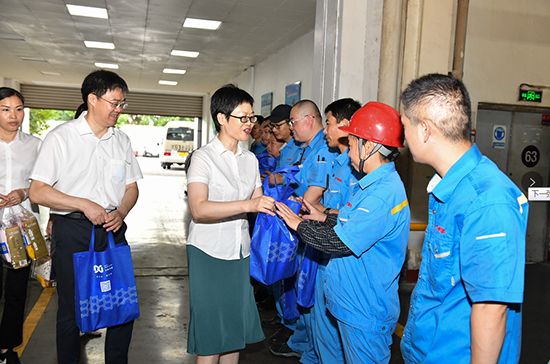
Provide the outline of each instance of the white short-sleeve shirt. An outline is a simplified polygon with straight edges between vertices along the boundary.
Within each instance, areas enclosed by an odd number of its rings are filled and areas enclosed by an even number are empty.
[[[62,124],[50,132],[46,136],[33,171],[30,178],[50,185],[54,188],[68,195],[88,199],[102,206],[107,212],[119,207],[125,192],[126,185],[135,182],[143,177],[138,163],[134,155],[129,137],[115,127],[111,127],[100,139],[94,134],[85,118],[86,111],[79,118]],[[52,213],[65,214],[72,211],[52,209]]]
[[[210,143],[194,152],[187,177],[188,183],[203,183],[208,185],[208,200],[225,202],[250,199],[255,189],[261,186],[258,163],[257,159],[253,153],[239,146],[236,154],[228,150],[216,136]],[[241,252],[244,259],[250,255],[250,237],[247,218],[245,213],[222,219],[201,223],[192,220],[190,224],[189,233],[187,244],[197,247],[214,258],[226,260],[238,260]]]
[[[9,143],[0,140],[0,193],[6,195],[12,191],[18,189],[28,188],[30,184],[29,178],[37,157],[42,141],[37,137],[18,131],[14,139]],[[28,210],[31,211],[31,205],[28,199],[21,204]]]

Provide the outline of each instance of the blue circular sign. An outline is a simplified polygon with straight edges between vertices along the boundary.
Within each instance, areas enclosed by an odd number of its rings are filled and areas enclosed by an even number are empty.
[[[494,133],[494,135],[495,139],[500,141],[500,140],[504,139],[506,133],[504,128],[499,126],[500,127],[495,128]]]

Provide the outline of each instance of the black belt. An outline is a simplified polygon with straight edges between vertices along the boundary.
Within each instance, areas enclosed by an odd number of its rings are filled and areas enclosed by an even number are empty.
[[[61,216],[67,218],[78,220],[85,220],[89,221],[89,220],[85,215],[84,213],[79,211],[75,211],[67,214],[62,215],[58,215],[56,216]]]

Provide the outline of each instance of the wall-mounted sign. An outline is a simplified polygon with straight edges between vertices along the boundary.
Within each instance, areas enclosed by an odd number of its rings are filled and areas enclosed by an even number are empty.
[[[503,125],[494,125],[493,128],[493,148],[500,149],[504,149],[506,146],[507,130],[507,126]]]
[[[542,91],[526,90],[521,90],[520,88],[519,93],[519,101],[527,101],[541,103],[542,99]]]
[[[272,93],[266,93],[261,96],[261,115],[265,117],[267,117],[271,114],[272,108]]]
[[[550,126],[550,114],[543,114],[542,116],[542,120],[541,125],[546,126]]]
[[[523,151],[522,152],[522,161],[525,166],[531,168],[537,165],[540,158],[540,153],[537,147],[532,145],[528,145],[530,146],[525,147]]]
[[[301,99],[300,98],[301,83],[299,82],[286,86],[285,91],[285,103],[288,105],[292,106]]]

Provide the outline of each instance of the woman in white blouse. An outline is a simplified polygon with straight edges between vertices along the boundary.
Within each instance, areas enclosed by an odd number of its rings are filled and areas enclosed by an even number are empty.
[[[195,363],[239,363],[239,350],[244,348],[246,344],[258,342],[264,339],[250,281],[249,266],[250,238],[246,214],[250,212],[263,212],[273,215],[274,199],[263,195],[257,160],[253,153],[240,147],[238,141],[247,141],[253,125],[256,121],[252,108],[254,99],[246,92],[233,85],[227,85],[214,92],[211,101],[211,112],[218,135],[209,143],[195,152],[188,173],[188,202],[193,219],[190,224],[187,247],[190,287],[190,319],[187,352],[198,355]]]
[[[0,87],[0,206],[11,206],[21,203],[27,210],[31,211],[31,206],[28,199],[29,177],[42,142],[39,138],[24,133],[19,130],[24,118],[24,97],[17,91],[7,87]],[[23,339],[22,335],[27,286],[30,270],[30,266],[17,269],[8,269],[5,284],[5,301],[2,319],[0,326],[0,361],[9,364],[20,364],[17,353],[12,350],[21,344]],[[0,267],[0,298],[3,291],[2,286],[2,270]]]

